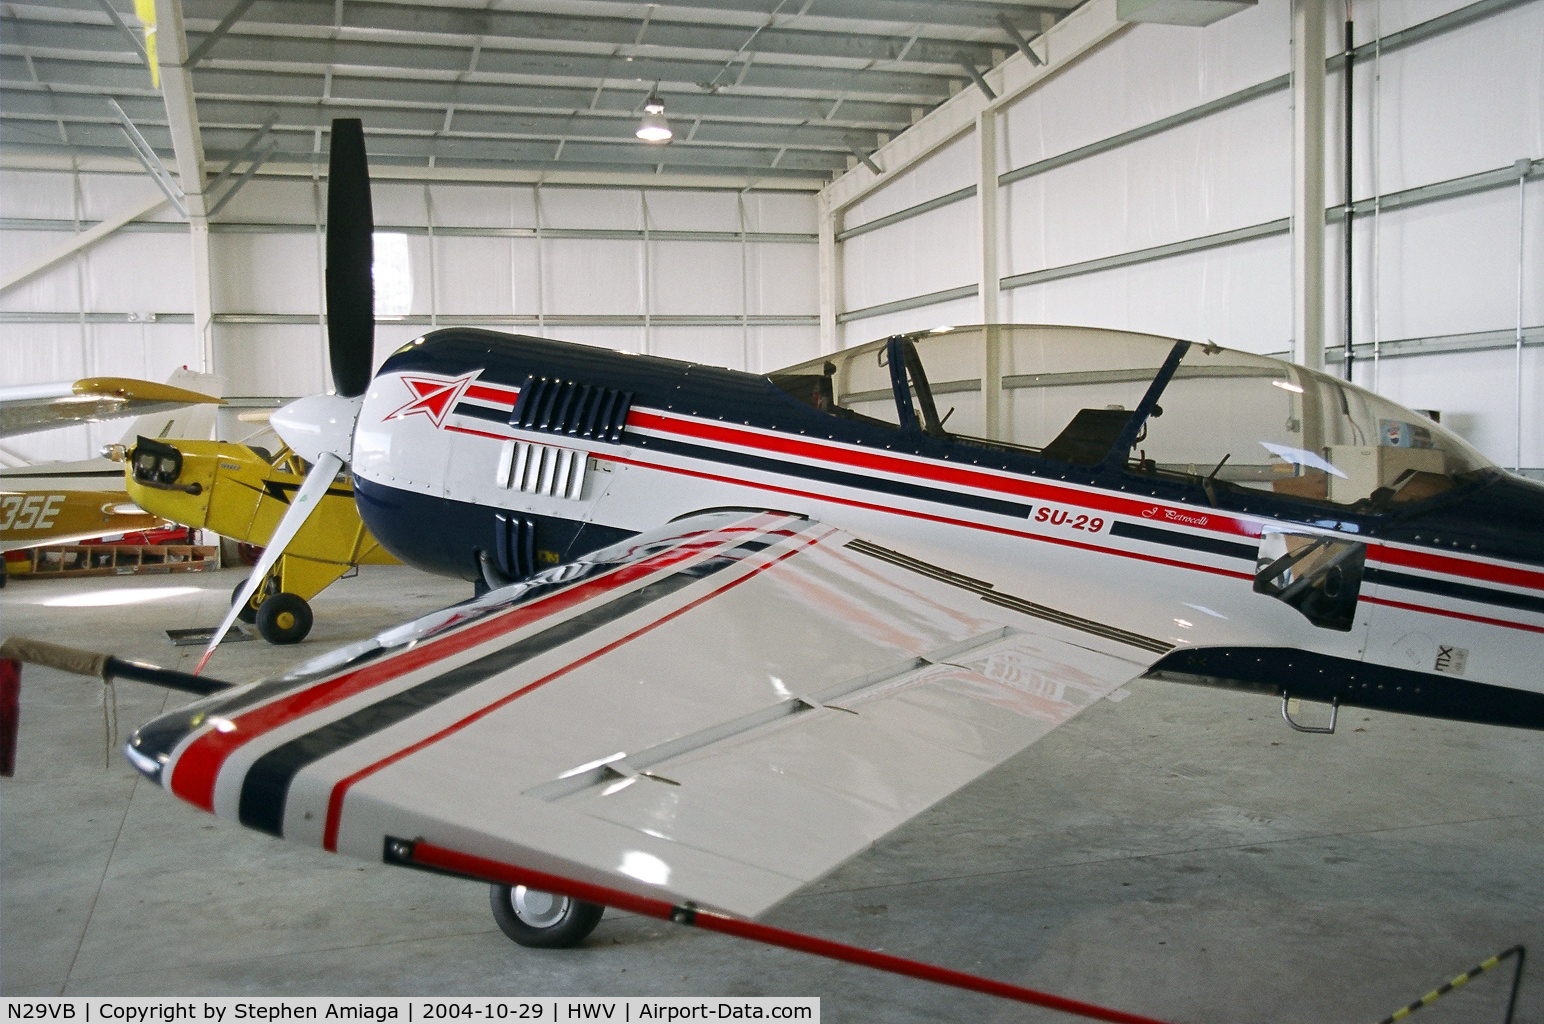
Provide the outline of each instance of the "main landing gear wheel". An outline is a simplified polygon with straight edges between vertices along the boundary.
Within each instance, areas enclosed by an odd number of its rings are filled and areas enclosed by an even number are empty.
[[[258,612],[249,602],[238,614],[238,619],[244,623],[251,624],[255,622]],[[248,580],[244,580],[232,590],[231,600],[233,604],[239,597]]]
[[[506,936],[521,946],[536,948],[566,948],[578,945],[589,935],[600,921],[604,911],[604,906],[525,887],[495,884],[490,887],[490,903],[495,921]]]
[[[313,623],[313,614],[306,601],[297,595],[285,591],[265,599],[257,610],[256,623],[260,635],[270,643],[278,645],[299,643],[309,632]]]

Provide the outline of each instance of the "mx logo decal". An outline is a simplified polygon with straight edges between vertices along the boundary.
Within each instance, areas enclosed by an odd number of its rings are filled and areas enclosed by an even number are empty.
[[[477,372],[449,381],[439,378],[404,374],[400,379],[412,395],[412,400],[384,417],[388,420],[419,414],[429,417],[436,427],[442,426],[447,415],[477,375]]]

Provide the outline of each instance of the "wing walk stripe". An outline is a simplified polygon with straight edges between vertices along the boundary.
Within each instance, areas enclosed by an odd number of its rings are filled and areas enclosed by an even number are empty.
[[[433,638],[410,649],[298,689],[294,678],[281,678],[254,688],[208,709],[210,715],[229,719],[236,728],[229,731],[208,729],[187,742],[172,765],[168,787],[182,799],[213,813],[215,784],[225,760],[236,749],[302,715],[316,711],[383,684],[610,591],[645,578],[725,543],[725,535],[765,531],[770,524],[790,522],[786,517],[758,516],[728,527],[692,535],[680,546],[577,582],[567,580],[552,582],[553,592],[476,620],[455,632]],[[242,710],[243,702],[262,702],[251,710]]]
[[[1082,617],[996,590],[993,584],[954,572],[860,539],[848,541],[845,547],[900,567],[977,594],[985,601],[1020,613],[1159,654],[1166,654],[1175,647],[1170,643]]]
[[[284,806],[291,780],[304,768],[337,751],[365,739],[505,671],[577,639],[733,565],[776,542],[759,537],[614,597],[611,601],[555,623],[534,634],[334,720],[265,752],[248,768],[241,784],[238,817],[244,826],[281,836]],[[795,535],[810,527],[811,522],[791,523]]]
[[[620,638],[598,648],[511,693],[507,694],[433,734],[393,753],[341,779],[334,785],[329,798],[322,848],[336,853],[344,799],[351,788],[361,780],[435,743],[496,711],[522,696],[580,667],[589,663],[755,577],[764,571],[830,536],[835,531],[827,530],[818,537],[793,537],[796,545],[756,565],[748,572]]]

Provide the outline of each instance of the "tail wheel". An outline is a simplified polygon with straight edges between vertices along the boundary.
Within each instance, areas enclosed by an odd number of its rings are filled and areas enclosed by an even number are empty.
[[[265,599],[257,609],[256,624],[260,635],[271,644],[281,645],[299,643],[309,632],[313,623],[313,614],[306,601],[295,594],[283,592]]]
[[[521,946],[536,948],[568,948],[579,944],[589,935],[600,921],[604,911],[604,906],[525,887],[494,884],[490,889],[490,903],[495,921],[506,936]]]

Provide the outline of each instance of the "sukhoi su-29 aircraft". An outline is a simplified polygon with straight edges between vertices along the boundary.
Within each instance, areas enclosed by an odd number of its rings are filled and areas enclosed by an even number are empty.
[[[1097,328],[985,326],[896,335],[766,375],[471,329],[437,330],[397,350],[371,375],[368,182],[359,125],[334,124],[329,219],[329,326],[336,394],[300,399],[271,422],[314,467],[265,556],[276,559],[319,492],[347,465],[365,525],[403,562],[476,582],[481,596],[266,680],[218,692],[140,728],[126,750],[139,770],[185,801],[258,830],[362,857],[453,871],[495,883],[494,909],[507,933],[533,946],[576,943],[611,905],[653,901],[676,917],[752,918],[1128,681],[1147,676],[1267,693],[1297,728],[1326,731],[1345,705],[1534,729],[1544,727],[1544,487],[1505,473],[1433,420],[1323,373],[1218,346]]]

